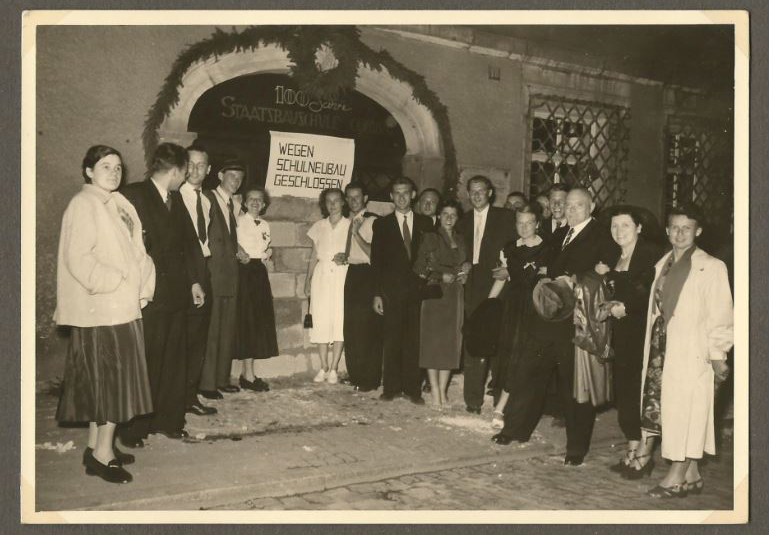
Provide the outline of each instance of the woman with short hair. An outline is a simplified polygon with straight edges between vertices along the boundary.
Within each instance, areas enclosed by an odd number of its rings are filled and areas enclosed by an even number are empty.
[[[307,233],[312,242],[312,251],[306,279],[305,292],[310,298],[310,311],[313,321],[313,325],[310,331],[310,341],[318,346],[321,368],[313,381],[334,384],[338,382],[337,369],[343,349],[344,341],[343,331],[344,315],[344,288],[348,265],[346,260],[350,221],[346,216],[348,215],[344,192],[337,188],[330,188],[321,192],[319,202],[323,218],[313,224]],[[332,343],[333,354],[329,357],[329,347]]]
[[[119,451],[113,444],[116,425],[153,411],[145,354],[141,308],[153,297],[155,285],[155,268],[144,247],[142,225],[133,205],[121,194],[115,191],[121,183],[123,166],[120,152],[108,146],[96,145],[88,149],[81,165],[85,183],[70,202],[63,216],[58,253],[56,324],[71,326],[70,343],[65,365],[63,388],[55,418],[60,422],[89,421],[88,446],[82,455],[87,474],[96,475],[111,483],[129,483],[133,476],[122,467],[135,461],[133,456]]]

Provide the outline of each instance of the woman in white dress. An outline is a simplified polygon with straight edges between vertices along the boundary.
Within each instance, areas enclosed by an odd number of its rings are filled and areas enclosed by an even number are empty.
[[[668,217],[667,234],[673,250],[658,261],[649,302],[649,313],[645,340],[641,414],[642,438],[631,470],[651,468],[654,437],[661,436],[661,457],[671,461],[670,469],[658,485],[648,491],[650,496],[660,498],[683,497],[701,492],[704,484],[697,464],[705,453],[715,455],[714,410],[715,382],[725,381],[729,372],[725,357],[733,344],[733,303],[725,264],[697,247],[695,240],[702,232],[700,210],[692,205],[672,210]]]
[[[324,218],[312,225],[307,234],[313,244],[306,280],[305,289],[306,295],[310,297],[310,311],[313,321],[313,325],[310,331],[310,342],[317,344],[322,367],[314,379],[315,383],[326,381],[332,385],[338,382],[337,370],[344,344],[343,328],[344,314],[344,287],[348,267],[346,257],[350,223],[344,212],[346,208],[343,190],[331,188],[324,190],[320,196],[320,206]],[[332,343],[332,356],[329,357],[329,347]]]

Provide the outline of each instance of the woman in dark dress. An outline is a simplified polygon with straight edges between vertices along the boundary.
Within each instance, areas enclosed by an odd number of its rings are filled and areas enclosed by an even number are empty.
[[[461,213],[461,208],[456,201],[444,201],[440,206],[439,219],[441,223],[435,232],[425,234],[422,238],[414,265],[414,271],[420,276],[428,280],[428,284],[438,285],[442,296],[423,300],[421,312],[420,353],[419,366],[427,370],[430,382],[433,408],[441,408],[448,404],[446,393],[451,371],[459,368],[462,344],[462,327],[464,312],[463,300],[464,296],[463,285],[471,267],[465,260],[465,254],[463,238],[453,230]]]
[[[548,247],[538,234],[539,225],[542,209],[535,201],[517,210],[516,217],[517,240],[507,245],[502,251],[500,261],[507,267],[510,277],[509,284],[502,281],[495,281],[488,297],[503,296],[504,304],[503,320],[496,360],[498,367],[494,389],[495,394],[498,398],[492,423],[493,429],[502,429],[504,425],[504,409],[508,401],[511,381],[510,377],[515,371],[518,356],[517,343],[520,334],[522,317],[533,307],[531,296],[533,288],[540,276],[544,276],[547,263]]]
[[[612,210],[610,226],[612,237],[619,247],[608,263],[599,263],[596,267],[596,272],[606,276],[613,291],[610,312],[612,319],[612,334],[614,393],[618,414],[618,422],[628,442],[628,449],[625,457],[609,468],[615,472],[628,473],[630,467],[638,474],[642,472],[635,455],[641,439],[640,400],[643,350],[649,294],[655,272],[655,265],[662,252],[658,246],[641,238],[643,218],[634,206],[620,206]]]
[[[270,229],[268,223],[260,217],[265,213],[269,203],[267,192],[262,188],[253,188],[246,192],[244,199],[246,211],[240,215],[237,221],[237,236],[239,245],[250,257],[249,262],[239,265],[239,291],[237,297],[238,323],[237,348],[237,359],[242,360],[242,370],[239,382],[241,388],[257,391],[269,391],[269,385],[254,373],[254,359],[265,359],[278,355],[278,351],[272,293],[265,263],[269,261],[272,253],[270,246]]]

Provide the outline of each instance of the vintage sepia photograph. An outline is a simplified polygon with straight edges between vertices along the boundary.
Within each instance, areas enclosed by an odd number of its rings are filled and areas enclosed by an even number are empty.
[[[23,15],[22,296],[32,314],[22,342],[22,522],[34,523],[478,522],[741,523],[748,521],[749,477],[748,215],[749,21],[742,11],[543,12],[29,11]]]

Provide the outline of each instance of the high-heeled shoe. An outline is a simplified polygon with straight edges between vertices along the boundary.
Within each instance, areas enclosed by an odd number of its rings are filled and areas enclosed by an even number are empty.
[[[702,478],[700,478],[695,481],[691,482],[686,482],[685,489],[688,495],[692,494],[696,495],[700,495],[702,493],[704,486],[704,482]]]
[[[648,490],[647,494],[651,497],[662,499],[683,498],[688,495],[686,488],[687,483],[685,481],[669,487],[665,487],[658,485]]]
[[[652,454],[647,454],[640,456],[634,456],[631,462],[621,473],[622,477],[628,480],[637,480],[646,476],[650,476],[654,468],[655,464]],[[649,457],[649,460],[644,464],[641,463],[640,459],[644,459]]]
[[[98,476],[104,480],[111,483],[130,483],[133,479],[131,474],[123,468],[117,459],[110,460],[107,465],[103,464],[94,457],[92,453],[85,457],[86,474]]]

